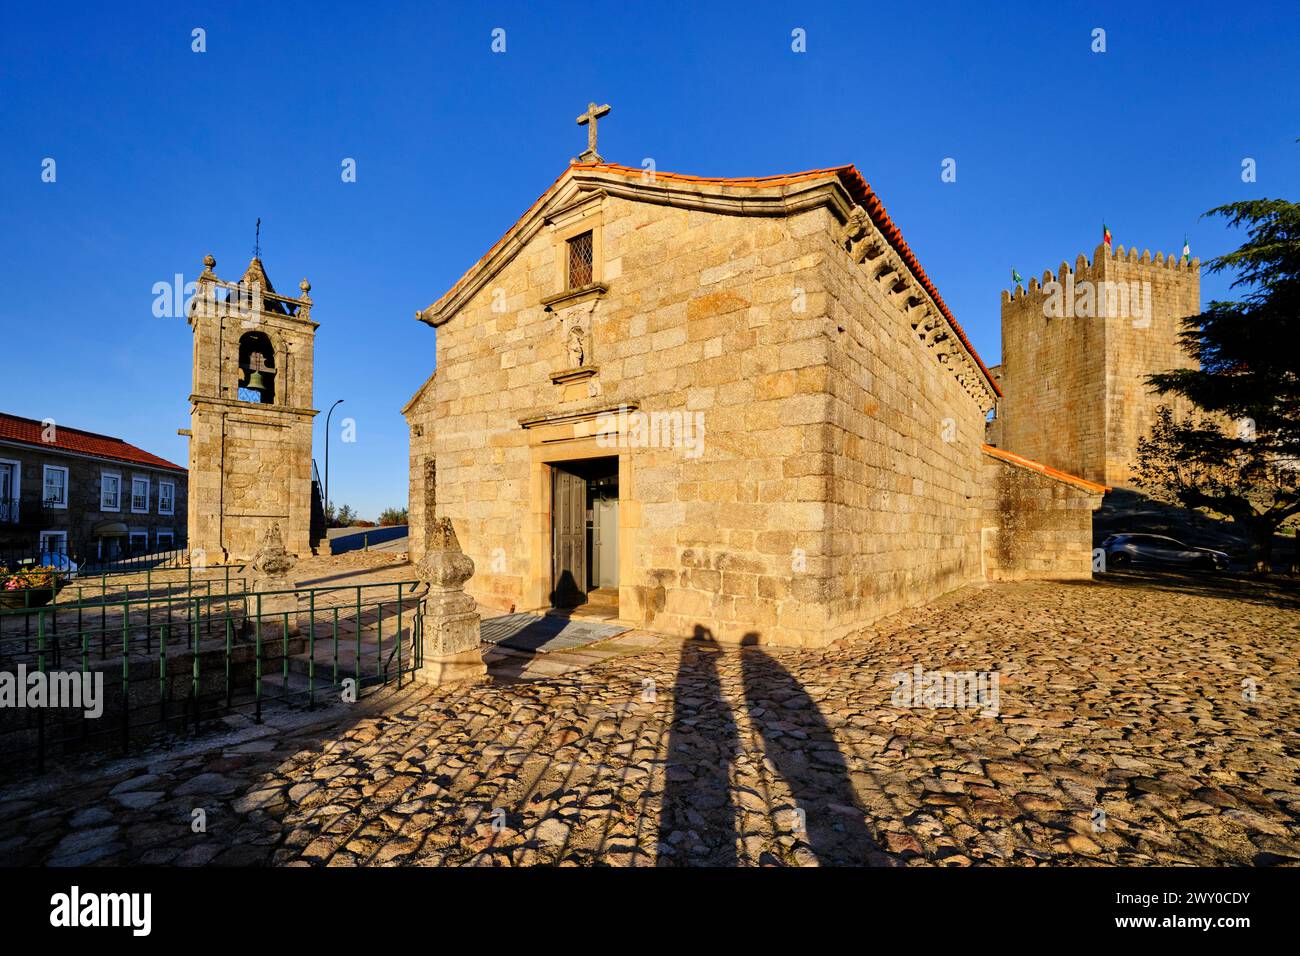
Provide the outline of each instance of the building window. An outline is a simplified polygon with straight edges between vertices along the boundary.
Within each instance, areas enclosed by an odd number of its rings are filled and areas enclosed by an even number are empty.
[[[568,282],[567,288],[571,290],[585,287],[593,283],[593,232],[587,231],[567,240]]]
[[[130,554],[134,556],[146,553],[148,549],[148,532],[144,529],[130,529],[129,534],[128,545]]]
[[[174,545],[174,532],[169,529],[159,529],[156,533],[156,542],[158,550],[171,550]]]
[[[145,477],[132,477],[132,488],[131,509],[133,513],[147,513],[149,509],[149,479]]]
[[[41,562],[45,563],[44,555],[67,555],[67,531],[50,530],[41,532],[39,538],[39,549],[42,555]]]
[[[120,511],[121,478],[119,473],[109,472],[101,472],[101,500],[100,507],[102,511]]]
[[[21,464],[17,461],[0,459],[0,523],[16,523],[19,519],[19,511]]]
[[[68,471],[66,467],[45,465],[43,469],[43,502],[45,506],[51,508],[66,509],[68,505]]]
[[[170,515],[174,514],[174,492],[175,486],[173,482],[162,480],[159,485],[158,504],[158,513],[161,515]]]

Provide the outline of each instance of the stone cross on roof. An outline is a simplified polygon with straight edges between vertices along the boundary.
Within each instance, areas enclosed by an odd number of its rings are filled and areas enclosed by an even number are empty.
[[[576,118],[577,125],[588,125],[588,148],[577,158],[576,162],[585,163],[601,163],[604,159],[597,153],[597,119],[611,112],[611,107],[607,104],[599,106],[591,101],[586,112]]]

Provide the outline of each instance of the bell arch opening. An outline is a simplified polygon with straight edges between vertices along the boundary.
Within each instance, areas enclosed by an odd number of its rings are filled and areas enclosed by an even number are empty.
[[[238,399],[243,401],[261,404],[275,403],[276,393],[275,381],[276,375],[275,351],[270,339],[264,332],[250,331],[241,336],[239,342],[238,365],[239,376]]]

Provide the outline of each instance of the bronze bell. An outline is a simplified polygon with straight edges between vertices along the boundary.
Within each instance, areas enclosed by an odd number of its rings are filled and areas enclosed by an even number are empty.
[[[269,376],[264,375],[262,371],[258,370],[254,370],[248,375],[248,379],[245,387],[251,390],[255,390],[261,393],[265,393],[270,387]]]

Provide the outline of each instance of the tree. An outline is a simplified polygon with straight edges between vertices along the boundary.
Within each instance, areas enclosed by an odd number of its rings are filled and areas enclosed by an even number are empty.
[[[357,512],[347,505],[343,504],[337,509],[336,526],[341,527],[345,527],[350,526],[356,520],[358,516]]]
[[[1139,440],[1134,482],[1157,498],[1190,508],[1225,515],[1243,527],[1251,537],[1253,568],[1267,574],[1270,569],[1273,537],[1280,524],[1300,512],[1300,472],[1292,462],[1266,450],[1266,443],[1228,434],[1219,422],[1207,417],[1176,420],[1169,406],[1161,406],[1149,436]]]
[[[389,526],[404,525],[408,523],[408,508],[402,508],[390,507],[382,511],[379,516],[378,523],[382,526]]]
[[[1300,511],[1300,204],[1262,198],[1215,207],[1205,215],[1223,217],[1231,227],[1246,227],[1248,240],[1236,250],[1208,263],[1208,272],[1237,271],[1232,287],[1247,290],[1239,301],[1212,301],[1205,312],[1184,318],[1180,346],[1199,363],[1199,368],[1177,369],[1149,376],[1147,381],[1159,394],[1183,396],[1199,410],[1200,416],[1178,421],[1167,407],[1160,410],[1150,436],[1140,441],[1135,482],[1154,495],[1188,507],[1224,515],[1243,525],[1252,537],[1254,569],[1268,573],[1274,532]]]

